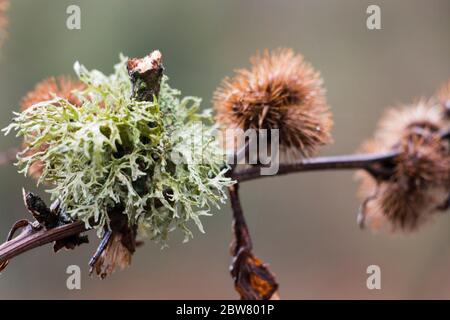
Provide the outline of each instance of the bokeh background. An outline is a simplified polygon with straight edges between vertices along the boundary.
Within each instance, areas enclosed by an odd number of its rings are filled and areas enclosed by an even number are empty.
[[[432,95],[436,88],[450,77],[450,2],[446,0],[370,1],[354,0],[336,1],[328,0],[286,1],[252,0],[242,1],[198,0],[186,1],[164,0],[153,1],[133,0],[11,0],[9,38],[2,48],[0,64],[0,127],[6,127],[22,96],[40,80],[51,75],[71,74],[74,61],[78,60],[88,67],[110,73],[120,51],[129,56],[142,56],[154,49],[161,49],[172,85],[187,94],[204,97],[204,107],[209,107],[213,91],[224,76],[231,75],[235,68],[248,66],[248,57],[260,49],[286,46],[300,52],[322,73],[335,119],[334,144],[322,150],[324,155],[354,152],[363,140],[370,136],[380,115],[387,106],[410,102],[419,97]],[[280,284],[280,295],[287,299],[386,299],[450,298],[450,218],[447,212],[415,235],[376,234],[359,230],[356,224],[356,214],[359,204],[355,195],[357,187],[352,172],[315,172],[259,180],[241,185],[243,204],[254,241],[255,253],[270,265]],[[213,216],[204,219],[206,234],[195,231],[195,239],[184,245],[180,234],[173,234],[169,249],[161,250],[159,245],[148,242],[136,253],[131,267],[104,280],[89,277],[87,263],[99,240],[91,234],[91,244],[53,255],[49,245],[16,257],[0,277],[0,299],[20,298],[65,299],[149,299],[232,299],[237,297],[228,271],[231,213],[226,205]],[[41,192],[32,182],[21,177],[11,164],[0,167],[0,237],[4,238],[14,221],[27,216],[21,197],[21,187]],[[382,31],[369,31],[366,27],[366,9],[369,4],[379,4],[382,11]],[[82,290],[69,291],[66,287],[66,267],[73,264],[82,268]],[[82,29],[73,31],[66,29],[66,7],[77,3],[81,8]],[[382,273],[382,290],[366,289],[366,268],[372,264],[380,265]],[[0,151],[19,144],[19,140],[9,136],[0,138]]]

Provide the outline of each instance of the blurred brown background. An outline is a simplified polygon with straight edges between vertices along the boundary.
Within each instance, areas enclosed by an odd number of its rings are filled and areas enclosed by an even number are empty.
[[[208,108],[215,86],[236,67],[248,66],[248,57],[260,49],[288,46],[303,54],[322,73],[335,118],[334,144],[323,150],[323,154],[352,153],[372,132],[378,118],[385,107],[432,94],[437,87],[450,77],[450,2],[446,0],[363,1],[359,0],[333,1],[276,1],[262,0],[244,1],[196,0],[192,1],[94,0],[11,0],[9,38],[3,48],[0,63],[0,127],[6,126],[21,97],[38,81],[51,75],[71,74],[74,61],[79,60],[89,68],[96,68],[110,74],[120,52],[132,56],[142,56],[156,48],[162,51],[167,72],[173,86],[188,94],[201,96]],[[307,299],[450,298],[450,218],[447,213],[415,235],[376,234],[359,230],[356,224],[357,200],[355,194],[357,187],[352,172],[315,172],[261,180],[242,185],[243,204],[254,240],[255,254],[269,263],[281,286],[280,294],[287,299]],[[131,268],[117,273],[103,281],[88,276],[87,262],[98,241],[92,233],[91,244],[71,252],[53,253],[48,245],[15,258],[0,278],[0,299],[18,298],[69,299],[137,298],[164,299],[177,298],[232,299],[237,297],[228,271],[231,213],[227,204],[215,216],[203,219],[207,234],[195,231],[195,239],[182,245],[180,234],[173,234],[170,248],[161,251],[159,245],[148,242],[136,254]],[[21,201],[21,187],[36,191],[32,182],[18,175],[14,166],[0,166],[0,237],[4,238],[13,222],[27,216]],[[369,4],[379,4],[382,11],[382,31],[369,31],[366,27],[366,9]],[[82,290],[69,291],[66,287],[66,267],[72,263],[82,267]],[[71,4],[81,5],[82,30],[72,32],[66,28],[66,7]],[[366,267],[372,264],[380,265],[382,273],[382,290],[366,289]],[[20,142],[9,136],[0,138],[0,149],[6,149]]]

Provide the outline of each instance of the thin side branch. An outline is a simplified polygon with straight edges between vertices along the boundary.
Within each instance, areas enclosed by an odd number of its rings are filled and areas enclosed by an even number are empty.
[[[238,184],[230,188],[230,195],[233,212],[233,222],[234,242],[232,253],[234,258],[231,272],[235,280],[236,289],[243,295],[255,299],[255,290],[253,293],[243,290],[251,275],[260,274],[269,285],[270,290],[264,294],[266,299],[278,287],[273,276],[264,264],[252,255],[252,243],[239,198]],[[76,235],[86,231],[84,224],[80,222],[76,222],[50,229],[35,227],[30,223],[25,227],[20,235],[0,245],[0,267],[6,265],[7,261],[18,255],[34,248]],[[381,154],[369,155],[352,155],[304,159],[295,163],[280,165],[278,175],[304,171],[342,169],[363,169],[380,173],[382,168],[381,164],[386,164],[393,160],[398,153],[395,152]],[[262,177],[258,166],[232,173],[232,178],[242,182]]]
[[[299,172],[309,171],[330,170],[364,169],[375,175],[382,175],[383,164],[390,164],[400,153],[396,151],[391,151],[391,152],[372,154],[365,154],[349,155],[309,158],[303,159],[293,163],[280,164],[279,169],[276,176]],[[261,175],[260,172],[261,168],[258,166],[247,168],[248,169],[237,170],[232,174],[232,178],[240,182],[266,177],[271,177],[268,175]]]
[[[132,98],[133,98],[139,101],[153,101],[154,96],[158,97],[160,92],[160,85],[163,74],[164,68],[162,64],[162,57],[160,52],[157,50],[142,58],[133,58],[128,60],[127,67],[132,86]]]
[[[77,235],[85,231],[86,231],[85,226],[83,222],[78,221],[51,229],[45,229],[40,226],[29,223],[17,237],[6,242],[0,245],[0,266],[4,265],[9,260],[25,252],[43,245],[51,243],[55,241],[61,240],[71,236]]]
[[[254,166],[246,169],[238,170],[234,170],[232,174],[232,178],[240,182],[266,177],[283,175],[292,173],[309,171],[330,170],[349,170],[362,169],[367,171],[375,177],[379,179],[385,179],[390,177],[393,173],[395,158],[401,153],[397,149],[392,151],[369,154],[357,154],[322,157],[310,158],[302,159],[292,163],[280,164],[279,169],[275,175],[260,175],[260,166]],[[439,131],[440,139],[450,140],[450,128],[446,128]]]
[[[252,250],[252,243],[247,224],[245,220],[244,214],[242,208],[239,195],[239,185],[237,184],[230,187],[229,190],[231,206],[233,214],[233,226],[232,226],[234,237],[234,241],[233,246],[231,250],[233,255],[237,255],[238,251],[243,248],[250,250]]]
[[[239,185],[235,184],[229,188],[231,203],[233,214],[233,230],[234,238],[231,250],[233,258],[232,264],[230,270],[232,276],[234,280],[235,288],[243,300],[265,300],[278,298],[278,285],[273,274],[269,270],[267,265],[255,256],[252,251],[252,243],[248,228],[245,220],[238,192]]]

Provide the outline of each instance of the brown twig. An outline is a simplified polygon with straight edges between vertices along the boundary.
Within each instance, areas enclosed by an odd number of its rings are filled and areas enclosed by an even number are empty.
[[[245,220],[238,192],[239,184],[230,187],[230,195],[233,212],[233,224],[234,242],[232,250],[233,259],[231,273],[234,279],[236,289],[243,299],[266,299],[273,298],[276,294],[278,287],[274,277],[263,263],[253,255],[251,238]],[[397,153],[393,152],[384,154],[370,155],[356,155],[314,158],[302,160],[292,164],[281,165],[278,175],[311,170],[344,169],[365,169],[379,173],[393,160]],[[29,223],[18,237],[8,241],[0,246],[0,266],[5,266],[8,260],[22,253],[37,247],[72,236],[77,235],[86,230],[83,223],[76,222],[50,229],[38,228]],[[230,175],[240,182],[262,177],[259,173],[260,167],[256,167],[235,172]]]
[[[103,236],[101,241],[94,254],[91,258],[88,264],[90,268],[89,272],[92,274],[97,263],[98,262],[101,255],[105,250],[108,244],[112,237],[112,233],[110,230],[106,230],[104,235]]]
[[[38,225],[30,223],[24,227],[24,230],[17,237],[6,242],[0,245],[0,266],[4,265],[9,260],[25,252],[43,245],[51,243],[86,231],[85,226],[83,222],[78,221],[51,229],[45,229]]]
[[[240,249],[244,248],[252,251],[252,243],[247,224],[245,220],[239,195],[239,185],[235,184],[229,188],[230,199],[233,216],[233,226],[232,226],[234,237],[234,242],[231,250],[233,255],[236,255]]]
[[[381,176],[384,174],[389,176],[389,172],[384,171],[385,167],[391,165],[394,158],[400,154],[396,151],[382,153],[376,154],[348,155],[324,157],[310,158],[303,159],[292,163],[280,164],[279,169],[276,176],[299,172],[325,170],[338,170],[363,169],[374,175]],[[240,182],[266,177],[270,177],[267,175],[261,175],[260,172],[261,169],[258,165],[247,169],[237,170],[232,174],[232,178]]]
[[[73,222],[60,210],[59,201],[55,201],[50,208],[45,203],[40,197],[32,193],[27,193],[23,190],[23,197],[25,206],[30,213],[36,220],[33,222],[23,219],[16,222],[11,229],[4,244],[0,245],[0,271],[6,267],[10,259],[24,252],[42,245],[54,242],[54,251],[56,252],[62,248],[72,249],[84,243],[88,243],[87,236],[81,236],[82,231],[86,231],[84,223],[80,222]],[[13,239],[14,234],[21,229],[23,231],[17,237]]]
[[[231,252],[233,259],[230,270],[235,284],[235,289],[240,295],[242,299],[265,300],[279,298],[278,293],[278,285],[273,275],[265,264],[253,255],[252,250],[252,243],[238,194],[239,184],[237,183],[229,188],[230,197],[233,214],[233,228],[234,240]],[[389,178],[393,172],[395,158],[399,155],[399,151],[393,151],[384,153],[368,155],[350,155],[304,159],[298,161],[294,163],[285,164],[281,164],[276,175],[281,175],[298,172],[324,170],[351,169],[364,169],[373,175],[379,178]],[[239,182],[265,177],[260,174],[261,167],[256,166],[241,170],[237,170],[236,166],[232,166],[231,177]]]
[[[265,300],[278,298],[278,285],[273,274],[269,270],[267,265],[252,254],[252,243],[248,228],[245,219],[240,201],[238,191],[239,185],[235,184],[229,188],[231,203],[233,214],[233,230],[234,238],[231,249],[233,259],[230,270],[232,276],[234,280],[235,288],[243,300]]]
[[[283,163],[279,165],[279,169],[275,175],[260,175],[261,167],[257,166],[239,170],[234,170],[231,177],[240,182],[266,177],[283,175],[292,173],[309,171],[330,170],[347,170],[362,169],[367,171],[375,177],[379,179],[387,179],[392,175],[393,171],[395,158],[401,153],[397,149],[392,151],[370,154],[359,154],[332,156],[326,157],[306,158],[290,163]],[[450,128],[444,128],[439,133],[441,139],[450,139]]]
[[[163,74],[164,68],[162,64],[162,58],[161,54],[157,49],[143,58],[133,58],[128,60],[127,67],[132,86],[132,98],[141,101],[153,101],[154,96],[158,97],[160,92],[160,85]]]

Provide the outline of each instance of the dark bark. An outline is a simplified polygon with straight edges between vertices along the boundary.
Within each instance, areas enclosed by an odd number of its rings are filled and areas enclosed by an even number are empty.
[[[231,203],[233,214],[233,233],[234,237],[231,249],[231,253],[233,258],[230,271],[233,278],[236,291],[240,294],[241,299],[246,300],[267,300],[278,296],[277,292],[278,286],[274,276],[267,267],[261,260],[254,256],[252,243],[249,231],[245,219],[240,201],[238,190],[239,185],[235,184],[229,188]]]

